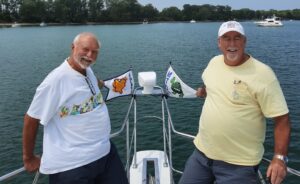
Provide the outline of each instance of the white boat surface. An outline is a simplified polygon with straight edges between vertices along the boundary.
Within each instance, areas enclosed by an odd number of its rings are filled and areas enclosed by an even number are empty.
[[[134,89],[125,117],[121,126],[118,130],[110,135],[111,138],[119,136],[123,136],[122,132],[125,132],[126,142],[126,167],[125,167],[130,184],[174,184],[173,173],[177,173],[182,174],[182,169],[180,170],[173,167],[173,156],[172,139],[179,136],[187,138],[190,143],[194,137],[194,136],[176,130],[174,126],[168,104],[168,97],[163,88],[155,85],[150,87],[141,85],[141,86]],[[159,150],[143,150],[137,151],[137,131],[143,131],[143,127],[136,128],[138,124],[146,119],[151,120],[151,123],[161,123],[162,131],[162,143],[163,149]],[[155,114],[147,115],[139,118],[137,112],[138,107],[137,102],[141,98],[153,98],[146,101],[156,102],[161,112],[155,112]],[[5,181],[14,177],[18,177],[20,173],[26,170],[22,167],[0,177],[0,182]],[[297,176],[300,178],[300,171],[287,167],[287,170],[289,174]],[[259,183],[262,184],[267,184],[259,169],[258,173]],[[34,184],[38,183],[39,176],[39,172],[37,172],[32,183]],[[263,161],[268,164],[271,161],[263,157]],[[145,82],[156,81],[156,76],[155,79],[146,79]],[[158,139],[152,140],[157,141]]]
[[[263,21],[258,21],[254,22],[257,26],[268,27],[279,27],[283,26],[283,24],[280,18],[275,15],[272,16],[272,17],[264,19]]]
[[[189,21],[191,22],[189,23],[195,23],[197,22],[193,19]]]
[[[148,22],[149,24],[148,19],[144,19],[143,22],[143,24],[148,24]]]
[[[11,26],[12,28],[19,27],[22,25],[16,22],[14,22]]]
[[[162,183],[170,184],[172,183],[171,174],[171,170],[168,159],[163,151],[157,150],[142,150],[144,151],[139,151],[134,155],[130,169],[130,184],[143,184],[150,183],[150,181],[156,183]],[[153,166],[154,170],[154,174],[147,174],[150,172],[146,169],[150,166],[148,165]]]
[[[48,25],[44,22],[42,22],[38,25],[41,27],[44,27]]]

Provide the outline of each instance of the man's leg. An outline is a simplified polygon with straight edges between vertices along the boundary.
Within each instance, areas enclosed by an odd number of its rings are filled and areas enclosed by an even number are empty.
[[[49,184],[93,184],[96,173],[95,172],[97,171],[95,167],[95,162],[93,162],[91,163],[77,168],[62,172],[54,174],[49,175]]]
[[[187,161],[185,167],[184,171],[181,178],[179,182],[179,184],[213,184],[214,179],[215,179],[212,173],[211,168],[212,160],[208,158],[201,152],[196,149],[194,151]]]
[[[111,143],[111,149],[109,154],[108,155],[104,170],[104,171],[102,174],[97,177],[96,182],[98,184],[128,184],[128,181],[124,167],[119,156],[116,148],[112,142]]]
[[[258,170],[258,166],[243,166],[231,164],[222,161],[218,161],[214,160],[212,168],[213,168],[213,172],[216,178],[216,184],[257,184],[258,182],[257,172]]]

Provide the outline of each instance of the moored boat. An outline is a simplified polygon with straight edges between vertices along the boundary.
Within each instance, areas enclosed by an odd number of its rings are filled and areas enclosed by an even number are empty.
[[[38,25],[41,27],[44,27],[48,25],[44,22],[42,22]]]
[[[149,24],[148,19],[144,19],[143,22],[143,24],[148,24],[148,22]]]
[[[283,26],[283,23],[282,23],[280,18],[274,15],[272,17],[264,19],[263,21],[258,21],[254,22],[257,26],[268,27],[279,27]]]
[[[12,28],[19,27],[22,25],[16,22],[14,22],[11,26]]]

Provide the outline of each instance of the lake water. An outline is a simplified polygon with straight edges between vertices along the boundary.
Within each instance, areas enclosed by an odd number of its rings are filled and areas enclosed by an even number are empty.
[[[70,46],[74,36],[83,31],[89,31],[94,33],[100,38],[102,46],[98,60],[93,69],[99,78],[105,79],[121,73],[132,67],[136,86],[137,84],[137,72],[142,71],[155,71],[157,75],[157,84],[162,86],[167,68],[170,62],[182,80],[195,89],[202,84],[201,74],[211,57],[220,53],[217,46],[217,32],[220,22],[212,23],[165,23],[130,25],[61,26],[57,27],[32,27],[4,28],[0,29],[0,168],[0,176],[21,167],[22,163],[22,137],[23,117],[29,106],[36,88],[48,73],[62,62],[70,54]],[[296,169],[300,169],[300,84],[300,21],[284,22],[285,26],[278,28],[269,28],[257,27],[251,22],[242,22],[248,38],[247,47],[247,52],[256,58],[270,65],[276,73],[284,92],[290,111],[292,126],[292,133],[289,153],[290,161],[289,166]],[[195,135],[198,128],[198,121],[203,99],[179,99],[169,98],[168,101],[175,125],[178,130]],[[138,124],[138,149],[162,149],[161,127],[159,122],[146,121]],[[191,154],[194,148],[191,141],[175,136],[173,143],[173,162],[176,168],[182,170],[187,157]],[[130,100],[129,96],[107,102],[109,108],[114,132],[120,127]],[[138,101],[140,117],[145,113],[155,114],[160,105],[154,105],[161,100],[150,97]],[[265,145],[266,149],[265,158],[272,158],[273,142],[273,123],[269,120]],[[33,176],[23,173],[17,178],[5,183],[29,183]],[[120,154],[124,159],[124,135],[113,139],[119,149]],[[36,148],[36,152],[41,154],[42,128],[40,127]],[[300,179],[289,175],[284,183],[289,184],[299,183]],[[47,179],[44,175],[38,183],[47,183]],[[175,173],[176,180],[180,177]]]

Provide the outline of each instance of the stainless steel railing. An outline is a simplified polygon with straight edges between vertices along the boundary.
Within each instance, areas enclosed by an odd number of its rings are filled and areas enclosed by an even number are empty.
[[[26,168],[22,167],[18,169],[2,176],[0,178],[0,182],[3,181],[9,180],[10,179],[25,171],[25,169]],[[35,174],[35,176],[33,180],[32,184],[36,184],[38,181],[40,174],[38,170]]]
[[[149,118],[155,118],[161,120],[163,124],[163,137],[165,157],[165,160],[167,160],[167,154],[169,157],[169,162],[170,166],[174,172],[179,173],[183,172],[173,167],[173,160],[172,155],[173,157],[172,146],[172,133],[183,137],[189,139],[194,139],[194,136],[180,131],[176,130],[172,120],[172,117],[168,105],[167,99],[162,88],[157,85],[154,90],[152,95],[162,96],[161,104],[161,108],[162,112],[161,117],[157,116],[143,116]],[[144,96],[141,92],[142,87],[139,87],[134,90],[134,94],[133,94],[126,114],[120,129],[110,135],[111,138],[119,136],[123,132],[126,126],[126,168],[129,177],[129,166],[131,151],[133,145],[133,155],[136,155],[136,145],[137,141],[136,134],[137,128],[136,130],[137,120],[137,111],[136,96]],[[0,177],[0,182],[5,181],[25,171],[24,167],[15,170],[11,172]],[[130,127],[129,116],[132,109],[134,112],[134,118],[132,134],[130,137]],[[287,167],[288,173],[296,176],[300,177],[300,171],[289,167]],[[34,180],[33,179],[33,184],[36,184],[39,178],[39,172],[36,172]],[[259,171],[259,177],[262,184],[266,183],[263,178],[262,174]],[[270,162],[270,160],[263,158],[263,162]],[[133,164],[136,163],[136,158],[133,157]],[[165,120],[165,115],[167,118],[167,122]],[[166,122],[168,127],[166,129]]]

